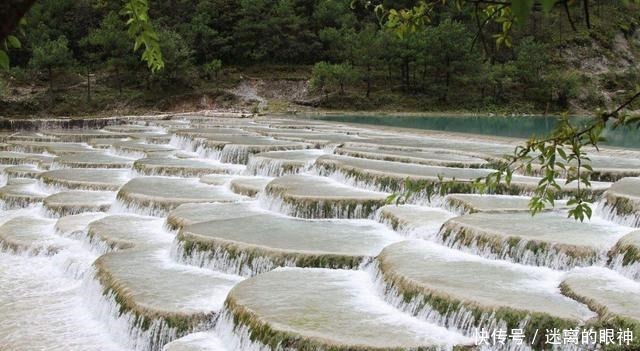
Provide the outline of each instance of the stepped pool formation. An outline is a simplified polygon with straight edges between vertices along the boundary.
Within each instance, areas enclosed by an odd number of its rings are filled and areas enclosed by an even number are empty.
[[[604,148],[593,155],[592,190],[594,216],[580,223],[568,218],[566,197],[578,190],[574,184],[561,184],[554,207],[532,217],[527,208],[539,177],[514,174],[512,184],[481,195],[469,183],[492,172],[519,141],[514,139],[383,128],[295,118],[206,112],[94,119],[22,120],[0,136],[0,350],[143,351],[344,351],[579,350],[569,344],[550,348],[546,337],[555,330],[610,330],[636,333],[625,350],[640,350],[640,175],[638,151]],[[404,203],[390,202],[390,195],[405,190],[407,178],[438,186],[441,178],[454,184],[443,194],[408,197]],[[505,341],[482,346],[477,343],[482,331],[509,333]],[[511,336],[522,333],[522,345]]]

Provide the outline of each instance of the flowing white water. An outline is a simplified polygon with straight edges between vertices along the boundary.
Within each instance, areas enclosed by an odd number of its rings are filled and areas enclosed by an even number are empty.
[[[228,289],[245,278],[256,279],[272,270],[295,271],[293,260],[275,262],[260,255],[249,257],[243,252],[231,254],[222,249],[196,250],[174,237],[179,233],[165,230],[163,219],[174,206],[171,202],[196,189],[218,187],[222,191],[206,201],[238,201],[247,199],[229,191],[231,178],[218,185],[213,176],[193,179],[183,188],[169,185],[143,184],[135,191],[138,201],[113,200],[107,213],[62,217],[57,226],[53,218],[86,210],[72,204],[62,213],[47,212],[40,200],[27,201],[14,194],[22,192],[46,196],[86,185],[66,182],[85,171],[70,171],[68,166],[53,160],[53,154],[79,145],[54,145],[50,155],[46,150],[39,155],[8,154],[5,162],[37,164],[37,168],[0,173],[0,185],[18,179],[17,175],[31,176],[48,168],[66,170],[51,185],[41,181],[27,181],[1,202],[0,225],[21,215],[52,222],[45,230],[29,237],[35,247],[42,244],[55,246],[55,250],[0,250],[0,351],[43,350],[99,351],[124,350],[151,351],[161,350],[246,351],[292,350],[285,345],[262,345],[247,325],[239,324],[232,311],[223,306]],[[357,203],[364,190],[381,191],[380,183],[356,178],[342,172],[329,172],[313,166],[317,157],[335,153],[338,144],[325,144],[324,149],[277,151],[272,150],[304,147],[275,135],[289,125],[303,129],[312,146],[316,134],[327,133],[326,126],[307,126],[301,121],[280,121],[271,126],[275,137],[256,137],[257,130],[270,123],[226,119],[214,120],[195,115],[185,115],[179,120],[158,120],[153,123],[164,127],[155,129],[137,126],[115,126],[110,133],[92,131],[54,134],[65,140],[83,140],[97,136],[116,135],[129,141],[89,141],[90,146],[103,148],[101,164],[157,157],[191,158],[221,166],[233,161],[233,173],[281,177],[286,174],[308,173],[329,176],[316,180],[329,184],[318,193],[315,182],[304,184],[290,196],[261,191],[250,215],[293,216],[311,218],[370,218],[395,226],[394,222],[370,206]],[[395,327],[402,329],[403,337],[429,340],[435,337],[450,344],[470,342],[475,327],[506,328],[506,323],[491,312],[476,315],[465,307],[441,313],[417,300],[405,301],[400,292],[385,282],[373,257],[377,252],[367,254],[363,265],[354,271],[310,270],[325,271],[335,277],[307,281],[308,276],[301,275],[293,281],[283,280],[280,285],[290,285],[286,290],[276,286],[258,291],[255,299],[272,300],[302,312],[307,307],[294,304],[320,292],[341,297],[316,305],[298,316],[310,329],[300,331],[336,340],[375,339],[369,332],[386,324],[379,333],[389,333],[391,343]],[[426,199],[418,195],[409,200],[417,208],[435,213],[416,225],[400,226],[398,231],[407,237],[421,240],[440,256],[526,273],[538,278],[520,281],[514,288],[558,295],[558,287],[575,263],[560,253],[533,253],[522,244],[507,252],[495,253],[485,248],[443,240],[439,231],[442,223],[455,215],[440,208],[425,208]],[[138,222],[123,225],[125,230],[107,228],[102,236],[88,234],[88,223],[108,215],[133,213],[156,216],[157,220],[146,224]],[[100,268],[117,276],[150,318],[143,318],[127,307],[118,295],[99,280]],[[165,137],[161,133],[182,128],[215,128],[224,123],[232,124],[225,146],[207,144],[207,138],[180,133]],[[225,212],[207,203],[193,214],[183,213],[187,222],[235,218],[243,211],[239,206]],[[189,312],[204,310],[207,316],[182,330],[172,327],[154,312]],[[604,246],[601,255],[585,264],[605,265],[629,278],[640,280],[640,264],[622,265],[622,257],[617,256],[608,262]],[[360,313],[378,317],[364,322],[333,307],[334,302]],[[531,347],[508,344],[481,350],[530,351]],[[107,253],[125,258],[108,262],[102,268],[93,261]],[[215,277],[231,281],[227,286],[205,286],[198,283]],[[139,175],[124,164],[123,183]],[[82,163],[81,167],[91,167],[89,156],[68,158]],[[128,242],[144,249],[126,257]],[[266,237],[270,235],[265,222],[253,226]],[[429,205],[443,208],[441,198],[433,198]],[[331,317],[339,315],[346,319],[331,324]],[[188,202],[196,200],[203,192],[196,190]],[[614,218],[613,211],[599,209],[608,218]],[[264,246],[278,250],[276,239]],[[556,268],[524,266],[511,261]],[[615,218],[617,223],[636,224],[625,219]],[[256,148],[241,138],[258,141]],[[308,235],[304,226],[292,229]],[[353,200],[347,208],[341,197]],[[524,319],[518,323],[522,328],[531,321]],[[249,221],[239,220],[237,226],[248,225]],[[373,327],[363,331],[360,324]],[[630,282],[625,288],[638,288]],[[296,295],[298,288],[308,292]],[[32,149],[16,147],[27,153]]]

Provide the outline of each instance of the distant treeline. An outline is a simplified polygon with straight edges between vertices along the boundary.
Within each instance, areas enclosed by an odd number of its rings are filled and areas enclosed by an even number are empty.
[[[627,71],[622,78],[613,73],[595,81],[591,72],[582,72],[567,62],[567,55],[585,55],[574,48],[604,48],[598,55],[615,55],[608,51],[617,34],[632,35],[639,20],[638,15],[625,11],[617,0],[593,2],[591,20],[593,30],[586,30],[579,20],[582,15],[580,4],[570,7],[570,17],[560,10],[547,16],[536,12],[527,23],[514,29],[512,46],[498,45],[493,35],[501,32],[500,23],[489,22],[481,34],[477,29],[479,20],[471,7],[441,9],[431,23],[417,31],[401,36],[383,29],[372,8],[351,0],[150,0],[150,14],[159,36],[165,63],[165,70],[151,74],[133,51],[133,41],[127,34],[119,2],[99,0],[38,0],[28,14],[19,35],[23,47],[9,51],[14,70],[33,72],[52,89],[56,90],[56,76],[65,71],[90,74],[99,71],[105,83],[119,92],[126,86],[153,87],[193,87],[199,80],[217,80],[219,72],[231,67],[241,70],[246,67],[268,64],[312,66],[312,86],[325,100],[349,94],[365,98],[390,93],[421,97],[435,107],[522,105],[538,110],[566,111],[574,99],[580,100],[580,105],[591,107],[603,106],[605,102],[597,88],[609,83],[611,89],[627,89],[627,78],[638,70]],[[416,1],[383,1],[385,8],[410,8]],[[579,27],[573,31],[571,22]]]

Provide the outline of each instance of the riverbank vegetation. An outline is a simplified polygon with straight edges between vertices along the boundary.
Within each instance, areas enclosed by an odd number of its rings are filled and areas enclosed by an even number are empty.
[[[478,12],[472,3],[464,3],[460,9],[453,3],[435,9],[429,24],[403,34],[391,29],[369,3],[346,0],[254,0],[149,1],[149,12],[159,39],[165,69],[150,71],[135,51],[120,3],[89,0],[39,0],[33,5],[16,35],[21,44],[8,50],[12,68],[0,74],[0,114],[11,115],[51,114],[66,115],[232,107],[242,105],[253,112],[261,110],[278,111],[314,107],[345,110],[472,111],[524,113],[546,113],[559,112],[588,113],[613,106],[624,99],[640,76],[636,62],[640,57],[639,10],[616,0],[595,2],[590,6],[589,29],[585,24],[585,12],[581,2],[569,2],[566,11],[533,11],[527,21],[511,28],[509,37],[499,40],[507,24],[486,8]],[[411,9],[415,2],[389,0],[382,3],[386,11]]]

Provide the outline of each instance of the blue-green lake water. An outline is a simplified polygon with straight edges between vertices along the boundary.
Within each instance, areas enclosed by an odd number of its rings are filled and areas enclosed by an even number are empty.
[[[409,128],[489,135],[510,137],[527,138],[532,135],[545,136],[553,129],[557,122],[557,117],[549,116],[517,116],[513,117],[495,116],[402,116],[380,115],[322,115],[320,116],[308,116],[309,118],[322,120]],[[640,130],[633,128],[618,128],[614,130],[610,129],[605,131],[606,145],[629,148],[640,148]],[[575,118],[576,123],[582,118]]]

